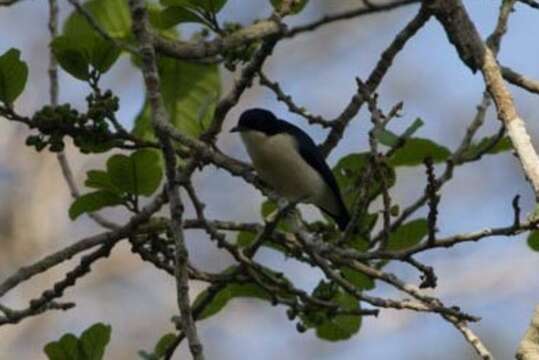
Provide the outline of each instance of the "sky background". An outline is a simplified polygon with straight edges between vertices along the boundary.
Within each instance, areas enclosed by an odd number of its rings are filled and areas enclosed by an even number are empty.
[[[208,359],[387,359],[474,359],[466,343],[454,328],[435,315],[383,310],[378,318],[365,318],[360,332],[348,341],[333,343],[318,340],[312,331],[300,335],[286,318],[285,309],[254,300],[235,300],[219,314],[198,324]],[[108,259],[97,263],[93,271],[63,297],[76,302],[78,307],[66,313],[52,312],[29,319],[18,325],[0,328],[0,359],[41,359],[43,345],[69,331],[77,334],[93,323],[101,321],[112,324],[113,332],[106,359],[134,359],[138,349],[150,350],[161,335],[172,330],[170,316],[176,313],[174,280],[141,262],[123,242]],[[446,303],[483,318],[481,322],[471,326],[499,359],[511,359],[528,324],[534,307],[539,301],[539,254],[528,250],[524,236],[509,238],[492,238],[448,249],[431,251],[417,258],[435,267],[439,285],[433,293]],[[332,118],[339,114],[355,91],[355,76],[366,78],[391,40],[417,12],[418,4],[397,10],[338,23],[280,42],[263,70],[300,104],[313,113]],[[71,223],[66,214],[71,199],[53,154],[37,153],[23,144],[28,131],[20,126],[0,120],[0,281],[20,267],[98,230],[86,217]],[[406,46],[378,89],[380,107],[386,111],[399,101],[404,101],[403,117],[392,122],[390,128],[397,131],[405,128],[419,116],[426,123],[417,133],[455,150],[475,112],[484,88],[481,75],[473,74],[463,65],[439,24],[432,19]],[[514,156],[507,152],[457,169],[453,180],[443,187],[439,219],[440,237],[487,227],[508,225],[512,220],[511,199],[519,193],[524,215],[533,209],[533,195]],[[45,1],[23,0],[19,5],[0,9],[0,53],[17,46],[30,67],[29,83],[15,108],[28,116],[48,101],[47,7]],[[259,207],[263,199],[256,190],[221,171],[209,168],[195,177],[210,218],[259,221]],[[539,46],[535,34],[539,33],[539,12],[518,3],[511,18],[499,57],[500,62],[532,78],[539,78]],[[112,88],[121,100],[120,119],[129,128],[143,101],[142,79],[125,55],[103,80],[103,88]],[[225,130],[233,126],[242,110],[253,106],[269,108],[280,116],[302,127],[318,142],[323,141],[327,131],[306,124],[255,82],[226,119]],[[209,271],[219,271],[232,262],[229,256],[215,249],[202,232],[189,232],[187,240],[193,263]],[[297,285],[311,290],[318,282],[322,273],[282,257],[269,249],[256,256],[260,262],[286,271]],[[366,150],[370,117],[364,108],[355,118],[344,139],[327,160],[332,166],[345,154]],[[270,15],[269,1],[230,0],[218,18],[247,24]],[[399,169],[397,186],[391,192],[393,200],[405,207],[424,190],[424,169]],[[1,302],[16,307],[26,306],[25,299],[38,295],[70,267],[62,266],[9,293]],[[535,145],[539,145],[539,102],[537,97],[510,85],[519,112],[526,122]],[[498,1],[468,0],[465,4],[483,38],[492,31],[498,14]],[[359,1],[312,0],[300,15],[286,19],[290,26],[311,21],[324,14],[355,7]],[[66,74],[60,73],[60,99],[83,108],[89,87]],[[67,153],[81,185],[86,170],[103,166],[103,156],[82,157],[73,148]],[[218,144],[225,153],[247,161],[247,155],[237,136],[223,132]],[[493,134],[500,124],[491,108],[479,136]],[[388,269],[410,282],[418,283],[418,274],[403,266],[391,265]],[[396,297],[396,291],[379,285],[373,294]],[[232,75],[222,70],[225,93],[230,87]],[[63,17],[71,11],[66,1],[60,1]],[[126,218],[113,210],[104,213],[114,219]],[[202,289],[202,284],[192,283],[193,297]],[[321,216],[314,209],[301,206],[312,217]],[[175,359],[187,358],[184,347]],[[181,29],[187,37],[193,27]]]

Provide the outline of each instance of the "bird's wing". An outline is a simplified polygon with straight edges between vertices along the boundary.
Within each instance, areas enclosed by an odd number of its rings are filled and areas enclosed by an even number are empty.
[[[309,136],[304,131],[292,124],[282,121],[285,124],[282,124],[284,131],[294,136],[298,143],[298,150],[303,159],[316,171],[321,174],[322,177],[326,183],[330,188],[336,197],[340,207],[344,214],[331,214],[337,216],[347,214],[347,211],[342,200],[339,188],[333,174],[319,148]],[[324,211],[329,213],[325,208]]]

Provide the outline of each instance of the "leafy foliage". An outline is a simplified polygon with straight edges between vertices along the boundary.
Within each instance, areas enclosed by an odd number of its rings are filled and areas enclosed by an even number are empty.
[[[396,178],[395,170],[391,167],[384,163],[381,166],[380,174],[375,174],[374,180],[367,184],[359,184],[360,177],[367,169],[369,165],[371,157],[370,153],[365,152],[363,153],[350,154],[340,159],[336,166],[332,169],[343,196],[346,204],[350,209],[354,201],[360,190],[367,192],[369,200],[380,194],[382,190],[382,176],[387,187],[390,188],[395,184]]]
[[[402,142],[403,142],[414,134],[424,123],[421,118],[417,118],[400,136],[387,129],[375,129],[374,134],[375,138],[382,144],[390,147],[394,147],[398,146]]]
[[[342,276],[355,286],[359,290],[371,290],[375,288],[375,283],[373,279],[366,275],[349,267],[345,267],[341,269]]]
[[[13,103],[22,92],[26,84],[28,76],[28,67],[26,63],[20,60],[20,50],[12,48],[0,56],[0,102],[2,102],[9,106]]]
[[[210,28],[214,28],[215,16],[226,4],[227,0],[160,0],[161,4],[166,7],[159,15],[162,28],[168,28],[176,25],[182,23],[194,22],[208,25]]]
[[[63,69],[79,80],[87,81],[90,77],[90,71],[89,67],[90,63],[90,54],[88,53],[87,44],[83,41],[81,41],[73,36],[60,36],[52,40],[51,47],[56,58]]]
[[[201,314],[199,319],[204,319],[216,314],[224,308],[232,299],[241,297],[244,298],[255,298],[270,301],[271,299],[269,294],[265,290],[255,283],[228,283],[225,287],[217,292],[213,299]],[[199,302],[206,301],[206,297],[213,295],[207,290],[205,290],[196,298],[193,307],[195,307]]]
[[[225,305],[234,298],[242,297],[249,298],[254,298],[271,301],[272,297],[264,288],[253,282],[240,283],[236,282],[228,282],[225,286],[216,289],[211,287],[205,290],[198,295],[193,304],[193,308],[195,308],[202,303],[207,303],[199,317],[200,319],[204,319],[214,315],[224,308]],[[223,271],[223,275],[228,275],[233,274],[237,269],[236,265]],[[273,271],[266,269],[270,275],[277,276]]]
[[[510,150],[512,147],[510,139],[507,137],[503,137],[498,141],[494,143],[498,137],[495,134],[494,136],[484,137],[480,141],[476,143],[472,143],[466,150],[463,154],[464,159],[473,159],[480,155],[484,153],[489,154],[496,154]]]
[[[159,61],[159,72],[161,80],[161,89],[165,105],[173,125],[185,134],[195,137],[203,133],[207,128],[213,118],[215,107],[221,91],[219,71],[217,65],[209,64],[199,64],[163,57]],[[144,107],[135,120],[134,135],[147,139],[154,138],[151,123],[149,107],[147,101]]]
[[[161,4],[164,6],[175,6],[187,8],[192,9],[201,10],[213,13],[219,12],[224,6],[227,2],[227,0],[160,0]]]
[[[293,3],[291,7],[291,12],[292,14],[296,14],[302,11],[305,6],[307,5],[308,1],[309,0],[298,0]],[[281,9],[282,4],[282,0],[271,0],[271,3],[273,7],[277,10]]]
[[[140,357],[145,360],[157,360],[162,359],[165,355],[168,348],[174,341],[176,339],[176,335],[172,333],[167,333],[160,338],[158,342],[155,346],[152,353],[148,353],[142,349],[138,353]]]
[[[110,340],[111,330],[111,326],[100,323],[96,323],[84,331],[78,339],[75,335],[69,333],[62,336],[60,340],[49,343],[43,348],[49,360],[99,360],[103,359],[106,347]]]
[[[390,235],[387,249],[397,251],[406,249],[418,244],[427,235],[428,231],[428,223],[426,219],[417,219],[402,225],[393,232]]]
[[[449,150],[445,147],[437,144],[431,140],[420,138],[409,138],[402,147],[397,150],[389,160],[389,164],[392,166],[416,166],[422,164],[425,159],[429,157],[436,163],[442,162],[447,160],[451,154]]]
[[[89,193],[82,195],[75,200],[69,209],[69,217],[74,220],[84,213],[89,213],[97,211],[105,207],[109,207],[119,205],[124,203],[124,199],[117,194],[109,191],[100,190],[95,192]]]
[[[332,341],[336,341],[348,339],[359,331],[361,324],[361,316],[344,314],[335,315],[326,310],[318,310],[313,309],[313,311],[305,312],[299,315],[302,322],[298,328],[305,330],[309,328],[315,328],[317,336],[322,339]],[[313,292],[313,296],[326,301],[332,301],[340,305],[345,310],[351,311],[360,309],[358,301],[351,295],[345,292],[334,283],[330,282],[321,281]]]
[[[106,171],[100,170],[92,170],[87,173],[86,186],[97,189],[97,191],[83,195],[74,201],[69,210],[70,219],[75,219],[82,214],[96,211],[106,207],[114,206],[124,204],[128,204],[132,197],[143,196],[150,196],[156,191],[160,184],[163,176],[163,172],[158,153],[153,150],[139,150],[132,153],[128,156],[121,154],[114,155],[108,159]]]
[[[539,252],[539,231],[531,231],[529,235],[527,241],[528,245],[532,250],[537,251]]]
[[[107,173],[111,183],[121,192],[137,195],[149,196],[156,191],[161,181],[163,173],[160,164],[160,159],[158,153],[152,150],[139,150],[127,156],[122,154],[115,154],[107,160]]]
[[[108,71],[118,58],[121,52],[115,45],[100,35],[78,11],[74,11],[65,22],[63,29],[63,34],[55,38],[51,45],[54,54],[63,69],[78,79],[85,81],[90,79],[91,70],[94,69],[101,73]],[[120,39],[125,38],[129,35],[131,28],[131,21],[126,0],[92,0],[82,5],[92,16],[100,27],[112,37]]]
[[[185,7],[175,6],[171,6],[159,12],[159,21],[160,27],[165,29],[181,23],[204,23],[205,21],[201,16]]]
[[[129,10],[127,0],[90,0],[83,4],[84,8],[90,13],[100,27],[112,37],[119,39],[126,38],[130,35],[132,24]],[[74,10],[63,25],[63,34],[72,35],[79,38],[92,38],[95,36],[99,36],[94,29],[79,12]]]

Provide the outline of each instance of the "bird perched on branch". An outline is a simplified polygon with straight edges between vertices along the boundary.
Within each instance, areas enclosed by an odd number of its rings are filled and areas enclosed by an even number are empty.
[[[261,178],[267,183],[278,193],[289,201],[310,203],[315,205],[334,219],[341,230],[345,229],[350,219],[349,214],[344,204],[337,183],[320,150],[311,138],[300,128],[283,120],[277,119],[273,113],[267,110],[254,108],[246,111],[240,117],[237,125],[230,132],[239,132],[255,169]]]

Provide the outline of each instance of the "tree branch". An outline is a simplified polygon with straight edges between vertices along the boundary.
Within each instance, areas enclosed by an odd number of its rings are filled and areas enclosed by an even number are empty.
[[[503,80],[500,68],[496,61],[494,51],[485,45],[460,0],[430,0],[429,7],[443,26],[450,41],[456,48],[462,61],[473,71],[480,70],[483,76],[487,89],[495,103],[497,109],[498,117],[505,126],[514,148],[518,156],[525,174],[531,184],[537,200],[539,197],[539,158],[532,144],[523,119],[519,117],[511,96]]]
[[[512,84],[520,87],[532,93],[539,94],[539,81],[530,79],[506,66],[501,67],[502,74],[505,79]]]
[[[171,57],[188,60],[208,58],[216,56],[235,48],[247,45],[274,35],[280,34],[282,30],[280,25],[271,19],[257,22],[254,24],[243,28],[231,34],[224,37],[219,37],[210,41],[197,42],[175,41],[165,38],[156,34],[152,34],[152,39],[157,51]],[[297,27],[282,33],[281,36],[290,38],[295,36],[300,33],[314,30],[324,25],[339,21],[353,18],[365,15],[391,10],[419,2],[419,0],[404,0],[381,5],[367,7],[363,6],[359,8],[332,15],[328,15],[312,23]]]
[[[176,154],[169,135],[165,129],[169,119],[164,106],[160,91],[159,79],[155,51],[152,42],[152,37],[149,31],[149,22],[144,0],[129,0],[129,5],[133,21],[133,30],[139,44],[139,51],[142,58],[142,70],[146,87],[148,100],[150,104],[152,125],[161,143],[165,160],[165,167],[167,180],[166,189],[168,195],[171,220],[170,232],[175,244],[175,272],[177,288],[177,300],[182,320],[181,325],[187,337],[191,354],[195,360],[204,360],[203,348],[198,336],[192,313],[189,295],[188,260],[188,252],[184,242],[183,222],[183,206],[180,196],[176,168]]]

